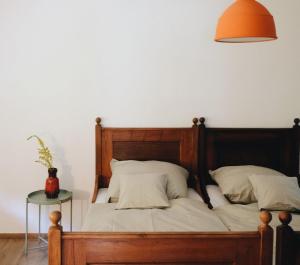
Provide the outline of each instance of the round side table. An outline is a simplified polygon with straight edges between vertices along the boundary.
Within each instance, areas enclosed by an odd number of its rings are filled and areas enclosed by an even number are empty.
[[[62,211],[62,203],[69,201],[70,201],[70,231],[72,231],[72,192],[65,190],[61,189],[59,193],[57,198],[50,199],[46,197],[45,191],[41,190],[35,191],[29,194],[28,195],[26,199],[26,223],[25,244],[25,255],[27,255],[29,249],[28,248],[28,205],[29,203],[36,204],[39,206],[39,219],[38,239],[46,244],[46,245],[38,247],[32,248],[30,249],[36,249],[41,248],[47,246],[48,242],[48,241],[41,236],[41,205],[54,205],[56,204],[60,206],[60,211]]]

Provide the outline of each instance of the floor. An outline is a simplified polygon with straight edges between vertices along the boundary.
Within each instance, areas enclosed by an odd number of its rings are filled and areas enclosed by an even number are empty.
[[[27,258],[24,254],[24,239],[0,239],[0,265],[48,265],[47,255],[48,257],[47,248],[29,251]],[[31,240],[29,243],[29,247],[33,247],[38,246],[37,240]]]

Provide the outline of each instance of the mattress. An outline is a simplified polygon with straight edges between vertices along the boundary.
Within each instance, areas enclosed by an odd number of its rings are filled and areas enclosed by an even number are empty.
[[[213,212],[214,211],[226,227],[231,231],[257,231],[257,229],[260,224],[259,214],[260,212],[257,203],[253,203],[248,205],[234,204],[224,204],[218,207],[214,208]],[[281,224],[278,218],[278,211],[272,211],[272,220],[270,226],[274,229],[273,254],[273,264],[275,264],[276,250],[276,226],[281,225]],[[290,225],[295,231],[300,231],[300,214],[292,214],[292,221]]]
[[[213,212],[216,214],[228,231],[257,231],[257,228],[260,223],[259,215],[259,211],[257,203],[247,204],[249,205],[233,204],[229,203],[221,192],[219,187],[215,185],[208,185],[207,190],[211,200],[211,202],[214,207]],[[100,204],[107,203],[108,200],[107,195],[107,188],[103,188],[99,190],[99,192],[96,201],[97,205],[99,202]],[[300,214],[293,214],[293,218],[291,224],[294,230],[300,231]],[[199,194],[193,189],[189,188],[188,193],[187,199],[196,200],[203,202],[203,201]],[[281,224],[277,217],[279,212],[273,211],[272,214],[273,219],[270,224],[275,230],[275,227]],[[88,228],[85,224],[90,222],[86,221],[83,228]],[[115,204],[111,204],[110,207],[113,208]],[[102,208],[100,207],[90,207],[93,208]],[[137,210],[136,214],[138,214],[139,210]],[[88,219],[90,214],[88,214],[87,219]],[[180,215],[180,212],[176,213]],[[177,204],[176,200],[174,203]],[[90,209],[90,211],[94,211]]]
[[[91,205],[88,211],[81,230],[83,231],[104,232],[191,232],[228,231],[227,227],[222,222],[214,212],[208,209],[206,204],[197,198],[178,198],[180,199],[170,200],[170,207],[165,209],[137,209],[115,210],[116,204],[114,203],[95,203]]]
[[[81,231],[129,232],[206,232],[229,231],[257,231],[260,222],[258,204],[254,203],[246,205],[236,204],[229,203],[223,195],[218,187],[214,185],[208,185],[207,189],[211,202],[214,207],[213,211],[209,210],[199,195],[192,189],[188,189],[188,197],[169,201],[172,207],[165,209],[150,209],[142,210],[138,209],[122,210],[115,210],[115,204],[111,203],[107,203],[107,189],[100,189],[95,204],[91,205]],[[294,230],[300,231],[300,215],[294,213],[291,225]],[[276,226],[280,225],[278,218],[278,212],[272,211],[273,218],[270,224],[276,233]],[[276,243],[274,239],[273,249],[273,264],[275,264],[275,257],[276,253],[275,249]]]
[[[214,211],[224,224],[230,231],[256,231],[259,224],[260,224],[258,203],[253,203],[248,205],[234,204],[230,204],[222,205],[218,207],[214,208]],[[295,230],[300,231],[300,214],[292,214],[292,218],[291,227]],[[272,220],[270,224],[275,231],[276,226],[281,225],[281,224],[278,218],[278,211],[272,211]]]

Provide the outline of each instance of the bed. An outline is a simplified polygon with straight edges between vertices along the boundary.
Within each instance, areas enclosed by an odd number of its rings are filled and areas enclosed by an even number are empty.
[[[200,158],[199,163],[200,184],[204,198],[210,208],[215,208],[214,210],[226,226],[232,231],[244,231],[255,230],[258,223],[256,217],[259,208],[256,202],[248,205],[234,204],[223,202],[216,207],[211,201],[211,196],[209,196],[209,187],[216,184],[208,170],[213,170],[223,167],[245,165],[253,165],[265,167],[279,171],[288,176],[297,176],[299,181],[299,144],[300,134],[299,119],[294,119],[294,126],[291,128],[272,128],[268,129],[258,128],[207,128],[205,125],[205,119],[200,117],[199,148],[199,154]],[[272,211],[273,219],[270,225],[276,230],[276,265],[289,265],[300,264],[300,231],[300,218],[299,214],[293,216],[286,212],[281,213]],[[280,215],[279,219],[276,217]]]
[[[280,212],[278,217],[282,225],[277,226],[276,233],[276,265],[289,265],[300,264],[300,228],[298,231],[294,231],[290,224],[292,222],[293,222],[291,214],[286,212]],[[294,129],[296,136],[298,139],[300,138],[300,129],[299,125],[300,121],[297,117],[294,122],[295,122]],[[296,143],[299,149],[299,140]]]
[[[250,264],[271,265],[272,261],[273,230],[269,225],[272,216],[267,212],[262,212],[260,216],[260,224],[256,231],[229,232],[224,230],[203,232],[188,231],[180,232],[175,231],[161,232],[157,231],[143,232],[86,232],[64,232],[59,223],[61,216],[61,212],[54,212],[49,216],[52,223],[48,233],[49,247],[48,245],[49,265],[113,264],[213,264],[223,265],[227,264],[244,265]],[[189,128],[102,128],[101,119],[97,117],[95,130],[96,142],[96,172],[93,202],[97,199],[99,189],[108,187],[111,176],[111,172],[109,164],[112,158],[120,160],[156,160],[170,162],[185,167],[190,173],[188,180],[189,187],[195,189],[205,198],[204,190],[200,185],[201,178],[196,175],[199,171],[199,162],[203,160],[199,147],[201,147],[201,127],[198,123],[198,119],[193,119],[193,126]],[[207,212],[209,219],[212,215],[207,208],[203,208],[203,212]],[[197,210],[201,202],[194,205]]]

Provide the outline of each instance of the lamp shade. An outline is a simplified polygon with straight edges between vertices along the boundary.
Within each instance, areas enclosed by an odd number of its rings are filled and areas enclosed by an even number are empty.
[[[219,19],[216,32],[215,41],[221,42],[236,43],[253,42],[257,42],[273,40],[277,39],[275,23],[273,17],[267,9],[261,4],[254,0],[236,0],[223,14]]]

